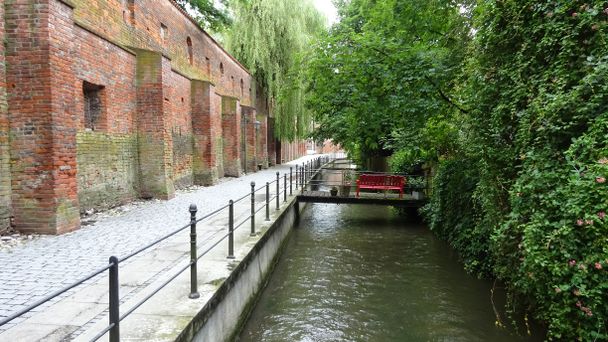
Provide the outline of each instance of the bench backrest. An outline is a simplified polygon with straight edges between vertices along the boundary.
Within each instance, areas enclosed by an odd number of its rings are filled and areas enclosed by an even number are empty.
[[[362,174],[359,178],[359,184],[363,185],[378,186],[390,186],[401,187],[405,185],[405,177],[401,176],[385,175],[380,175]]]

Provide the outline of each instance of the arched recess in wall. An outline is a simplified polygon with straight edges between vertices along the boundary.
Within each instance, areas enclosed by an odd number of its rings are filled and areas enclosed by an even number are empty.
[[[224,73],[224,68],[223,63],[220,63],[220,72],[222,76]]]
[[[193,50],[192,41],[190,37],[187,37],[187,41],[186,39],[187,45],[187,50],[189,62],[192,66],[193,62]]]
[[[241,98],[244,94],[244,82],[242,78],[240,81],[240,92]]]

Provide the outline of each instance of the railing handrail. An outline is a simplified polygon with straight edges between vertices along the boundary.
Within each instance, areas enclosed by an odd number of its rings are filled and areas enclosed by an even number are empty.
[[[272,200],[277,199],[277,211],[279,202],[278,198],[283,193],[286,202],[287,194],[287,180],[288,178],[290,187],[294,180],[294,176],[290,167],[289,179],[287,173],[284,174],[284,183],[281,191],[281,184],[278,171],[276,179],[266,183],[258,189],[254,188],[255,183],[252,183],[253,191],[242,197],[208,213],[199,219],[196,219],[196,206],[194,206],[194,211],[191,222],[132,252],[121,258],[112,257],[110,262],[105,266],[83,277],[77,281],[60,289],[55,291],[32,304],[0,320],[0,327],[54,298],[76,287],[110,269],[127,260],[172,237],[181,232],[189,227],[196,227],[196,224],[208,219],[218,214],[236,203],[241,201],[261,190],[265,189],[270,185],[277,182],[277,190],[275,195],[269,199],[268,192],[265,201],[259,209],[255,209],[255,202],[252,198],[252,208],[253,216],[268,206]],[[179,272],[172,276],[165,282],[124,314],[118,318],[118,322],[111,323],[91,340],[96,341],[105,334],[111,331],[119,325],[118,323],[129,315],[181,274],[227,238],[236,230],[253,218],[248,217],[214,243],[183,268]],[[306,168],[306,176],[301,169],[300,174],[305,180],[303,187],[311,181],[314,176],[320,172],[322,168],[330,162],[338,159],[334,155],[332,159],[327,156],[319,157],[313,159],[314,162],[309,161],[310,168]],[[298,170],[296,165],[296,182],[298,182]],[[315,170],[311,167],[315,164],[319,165]],[[320,160],[326,160],[323,165]],[[190,212],[193,210],[191,205]],[[196,243],[194,248],[197,248]]]

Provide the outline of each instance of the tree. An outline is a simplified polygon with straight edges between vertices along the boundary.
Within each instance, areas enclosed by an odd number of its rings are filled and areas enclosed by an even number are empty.
[[[311,120],[310,112],[304,107],[304,73],[307,63],[304,57],[317,36],[325,30],[323,17],[315,8],[309,0],[235,0],[231,5],[234,15],[234,22],[227,34],[227,45],[230,52],[249,69],[257,81],[265,90],[270,100],[271,113],[276,119],[275,133],[281,138],[290,140],[305,137],[309,133]]]
[[[190,13],[198,22],[201,28],[215,32],[219,32],[228,27],[231,23],[230,17],[227,10],[228,6],[228,0],[219,0],[219,7],[215,4],[214,0],[175,0],[179,5]]]
[[[465,49],[469,40],[467,18],[459,14],[459,6],[448,0],[416,1],[389,1],[353,0],[340,3],[340,21],[321,42],[311,60],[311,68],[308,75],[310,93],[309,108],[314,109],[318,129],[315,134],[319,139],[331,138],[353,152],[358,151],[364,156],[387,156],[400,149],[419,150],[425,134],[433,130],[425,129],[433,117],[451,117],[454,112],[466,111],[453,96],[457,76],[462,69]],[[448,125],[440,125],[444,129],[454,129]]]

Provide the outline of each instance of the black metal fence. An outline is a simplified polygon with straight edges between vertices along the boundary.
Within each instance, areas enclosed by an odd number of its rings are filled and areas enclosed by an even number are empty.
[[[197,278],[198,274],[198,261],[221,243],[228,238],[228,245],[227,258],[234,259],[234,232],[250,221],[250,235],[255,235],[255,215],[265,209],[265,220],[270,221],[270,209],[272,201],[275,201],[275,211],[280,210],[280,202],[282,194],[283,202],[287,202],[288,191],[291,196],[296,189],[307,187],[324,165],[338,158],[344,158],[345,154],[331,154],[333,155],[317,157],[294,168],[290,167],[289,173],[284,173],[281,181],[280,173],[276,171],[276,179],[265,183],[265,185],[257,188],[255,182],[250,183],[251,191],[236,200],[230,200],[227,204],[197,219],[198,207],[192,203],[188,209],[190,222],[174,231],[140,248],[121,258],[114,256],[109,257],[108,264],[73,283],[59,290],[53,292],[23,309],[0,320],[0,326],[13,320],[64,293],[107,271],[109,278],[109,324],[90,341],[96,341],[109,332],[110,342],[118,342],[120,338],[120,322],[122,321],[170,283],[186,270],[190,268],[190,292],[187,296],[192,299],[199,298]],[[190,262],[171,276],[164,282],[132,307],[121,315],[120,311],[119,280],[119,265],[137,255],[187,229],[190,228]],[[197,246],[197,224],[210,219],[223,212],[228,209],[228,223],[227,232],[205,250],[199,251]],[[235,223],[234,216],[234,208],[236,204],[246,200],[250,198],[250,214],[242,221]],[[256,206],[255,193],[265,190],[265,202],[260,206]],[[275,185],[275,189],[271,195],[271,185]]]
[[[313,191],[335,187],[339,189],[352,188],[356,187],[356,182],[360,175],[367,174],[395,176],[403,176],[406,180],[403,188],[404,192],[418,192],[427,194],[431,193],[432,185],[428,177],[421,175],[398,173],[394,173],[370,171],[359,170],[347,168],[325,167],[319,170],[315,170],[317,176],[312,178],[307,181],[306,187],[302,187],[301,191],[309,190]]]

